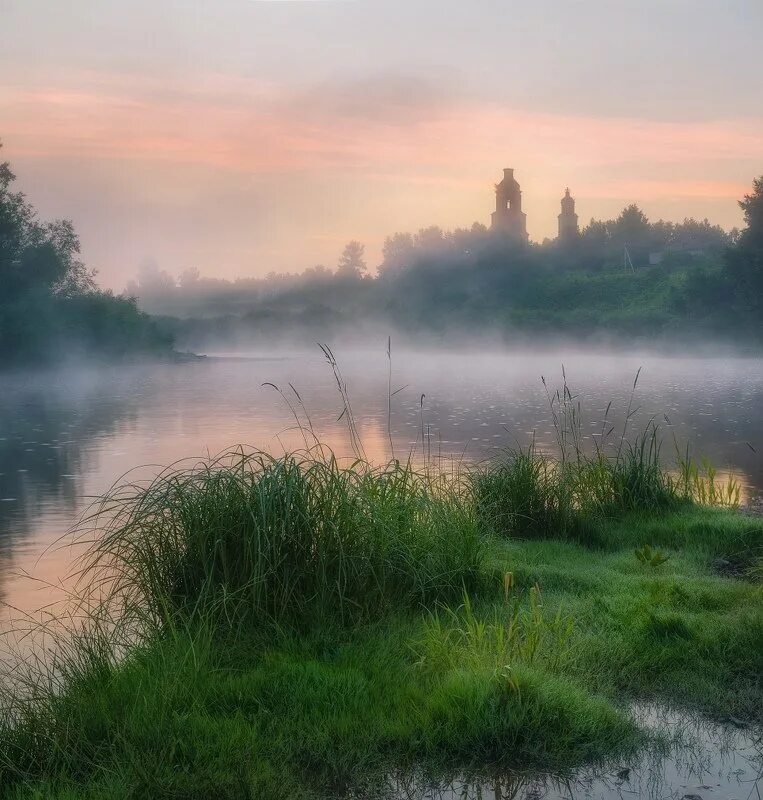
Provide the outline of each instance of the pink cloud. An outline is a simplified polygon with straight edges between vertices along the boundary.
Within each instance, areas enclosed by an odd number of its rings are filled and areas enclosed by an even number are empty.
[[[297,97],[255,84],[249,90],[240,81],[228,87],[218,79],[198,87],[177,89],[170,98],[155,86],[95,86],[83,92],[52,88],[6,90],[0,98],[6,121],[5,135],[16,140],[16,148],[26,155],[86,155],[91,158],[141,160],[188,163],[238,171],[367,170],[403,169],[413,177],[435,168],[449,167],[455,176],[479,170],[500,168],[508,156],[515,165],[552,163],[578,169],[638,162],[665,164],[763,158],[763,120],[672,123],[614,118],[575,117],[522,111],[461,100],[457,107],[430,101],[427,114],[414,114],[393,104],[388,120],[382,112],[368,114],[368,102],[358,110],[356,102],[341,104],[330,94],[322,106],[320,94],[306,104]]]
[[[142,220],[156,220],[155,231],[140,252],[166,252],[179,263],[196,260],[199,253],[218,253],[220,226],[225,226],[231,274],[246,272],[257,253],[262,257],[263,270],[332,261],[337,242],[360,237],[370,245],[397,229],[414,229],[431,223],[452,227],[490,219],[492,184],[504,166],[517,167],[532,237],[554,236],[559,197],[568,182],[577,198],[581,219],[615,215],[626,201],[642,203],[650,217],[707,216],[729,227],[740,222],[737,203],[763,162],[763,119],[672,122],[531,112],[457,95],[447,96],[415,81],[408,96],[398,78],[296,91],[254,80],[212,75],[198,83],[88,74],[62,76],[56,83],[7,85],[0,89],[0,114],[8,157],[15,162],[46,164],[38,171],[59,187],[59,193],[89,208],[107,193],[120,208],[121,244],[116,249],[105,239],[95,258],[121,271],[115,260],[139,257],[123,244],[151,236]],[[255,204],[263,226],[256,235],[247,220]],[[167,230],[184,231],[193,217],[193,230],[167,241]]]

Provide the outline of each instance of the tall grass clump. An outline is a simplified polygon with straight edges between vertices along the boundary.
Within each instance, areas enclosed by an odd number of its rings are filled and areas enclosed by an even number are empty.
[[[577,463],[574,478],[578,485],[577,493],[581,500],[580,507],[589,512],[600,512],[609,514],[633,511],[660,512],[675,508],[681,501],[676,485],[661,458],[661,441],[659,429],[651,420],[645,428],[637,433],[631,441],[624,441],[614,454],[607,455],[600,449],[591,458],[583,458]]]
[[[557,462],[531,445],[527,450],[508,450],[503,457],[485,467],[475,469],[469,474],[476,512],[483,525],[494,532],[526,538],[563,537],[571,533],[577,521],[574,502],[570,494],[570,485],[564,478],[564,471]]]
[[[94,517],[97,529],[105,517],[107,525],[93,541],[82,572],[89,585],[103,587],[108,602],[143,613],[152,622],[211,615],[241,623],[306,621],[323,614],[345,622],[379,613],[395,605],[425,603],[457,595],[474,584],[480,569],[482,549],[473,512],[456,491],[445,491],[426,475],[396,461],[376,469],[359,460],[345,468],[323,448],[318,456],[308,453],[278,457],[239,450],[189,468],[176,468],[162,474],[147,487],[128,487],[112,492]]]
[[[591,455],[577,454],[574,459],[555,457],[539,452],[533,444],[526,450],[511,450],[485,467],[473,471],[470,476],[476,511],[483,526],[501,535],[529,538],[585,538],[593,520],[633,511],[656,513],[674,508],[685,499],[676,482],[661,464],[659,440],[656,428],[649,428],[624,445],[621,451],[608,457],[600,450]]]
[[[473,471],[470,476],[476,512],[483,526],[501,535],[529,538],[586,538],[593,522],[631,512],[660,513],[676,509],[682,503],[702,501],[700,493],[686,490],[680,478],[675,478],[661,462],[659,433],[656,427],[650,426],[624,445],[621,451],[608,455],[599,450],[590,455],[580,453],[573,459],[564,459],[541,453],[533,446],[525,450],[512,450],[485,467]],[[707,504],[718,505],[719,488],[714,495],[704,497],[715,501]]]
[[[713,467],[705,461],[701,467],[687,454],[678,454],[676,467],[672,469],[662,460],[662,439],[660,429],[652,417],[641,430],[633,432],[634,396],[639,377],[637,372],[621,429],[617,433],[609,418],[611,403],[606,408],[599,433],[593,436],[588,447],[584,447],[583,414],[580,401],[571,391],[565,376],[562,388],[552,392],[544,381],[556,443],[554,455],[540,451],[533,442],[527,450],[515,449],[507,451],[487,466],[471,471],[470,480],[476,512],[483,527],[500,535],[527,538],[590,538],[598,521],[631,512],[658,514],[676,509],[683,503],[738,508],[740,495],[739,482],[732,476],[724,481],[719,480]]]

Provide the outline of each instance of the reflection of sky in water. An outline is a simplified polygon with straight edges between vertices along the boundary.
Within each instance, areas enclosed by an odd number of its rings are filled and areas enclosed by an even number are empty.
[[[628,762],[585,770],[563,777],[516,774],[497,777],[451,778],[439,781],[419,775],[390,776],[362,796],[379,800],[558,800],[626,800],[630,798],[642,798],[646,800],[680,800],[684,798],[701,798],[705,800],[757,800],[761,797],[763,760],[760,732],[742,731],[731,725],[714,724],[688,713],[668,711],[658,707],[635,709],[637,719],[669,740],[669,746],[651,749]]]
[[[41,552],[70,528],[92,498],[136,466],[139,477],[154,474],[158,465],[216,452],[237,443],[278,450],[304,444],[285,401],[262,382],[271,381],[283,389],[304,419],[289,382],[298,390],[318,435],[341,455],[351,455],[345,419],[338,420],[342,407],[332,373],[318,352],[306,357],[212,361],[180,365],[4,376],[0,404],[0,593],[5,601],[29,610],[47,601],[49,591],[11,576],[13,572],[29,571],[43,581],[56,582],[66,571],[71,555],[67,550]],[[710,458],[720,470],[731,468],[749,489],[763,490],[763,361],[747,359],[672,359],[580,355],[564,358],[569,383],[582,404],[586,442],[599,430],[608,401],[613,400],[612,420],[620,426],[637,368],[644,366],[636,393],[637,425],[654,416],[666,430],[665,455],[672,456],[672,436]],[[420,458],[422,443],[430,457],[483,459],[505,446],[526,445],[534,435],[544,448],[554,440],[541,374],[553,388],[561,384],[560,354],[526,356],[393,354],[393,390],[405,386],[392,400],[392,436],[398,458],[412,451]],[[380,461],[389,455],[387,420],[387,359],[382,346],[377,354],[337,354],[367,456]]]

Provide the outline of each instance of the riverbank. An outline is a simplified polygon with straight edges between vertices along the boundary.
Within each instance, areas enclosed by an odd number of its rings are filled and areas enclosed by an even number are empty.
[[[398,465],[342,468],[330,459],[285,459],[232,454],[227,459],[167,474],[147,489],[121,490],[107,499],[110,523],[94,542],[86,574],[93,587],[109,572],[120,575],[85,635],[68,644],[49,673],[5,700],[10,712],[0,733],[0,770],[11,797],[336,797],[392,770],[535,769],[558,772],[635,753],[648,737],[625,710],[633,700],[658,700],[743,724],[760,723],[763,626],[758,570],[763,520],[696,505],[655,474],[642,476],[625,491],[615,471],[598,483],[609,487],[606,500],[561,519],[558,480],[536,472],[530,482],[521,455],[454,483]],[[738,565],[733,578],[718,570],[718,560]]]

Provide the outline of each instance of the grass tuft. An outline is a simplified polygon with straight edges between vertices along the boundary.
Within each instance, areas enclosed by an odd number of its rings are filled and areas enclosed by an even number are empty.
[[[457,491],[444,492],[427,474],[395,461],[379,469],[358,460],[346,468],[323,449],[317,458],[309,453],[275,458],[259,452],[234,451],[212,461],[163,473],[147,489],[119,489],[106,498],[97,518],[107,515],[107,528],[94,541],[81,573],[87,584],[106,587],[109,604],[138,610],[158,626],[211,615],[217,624],[308,623],[321,617],[353,622],[386,613],[394,607],[420,605],[453,598],[475,587],[484,550],[472,510]]]

